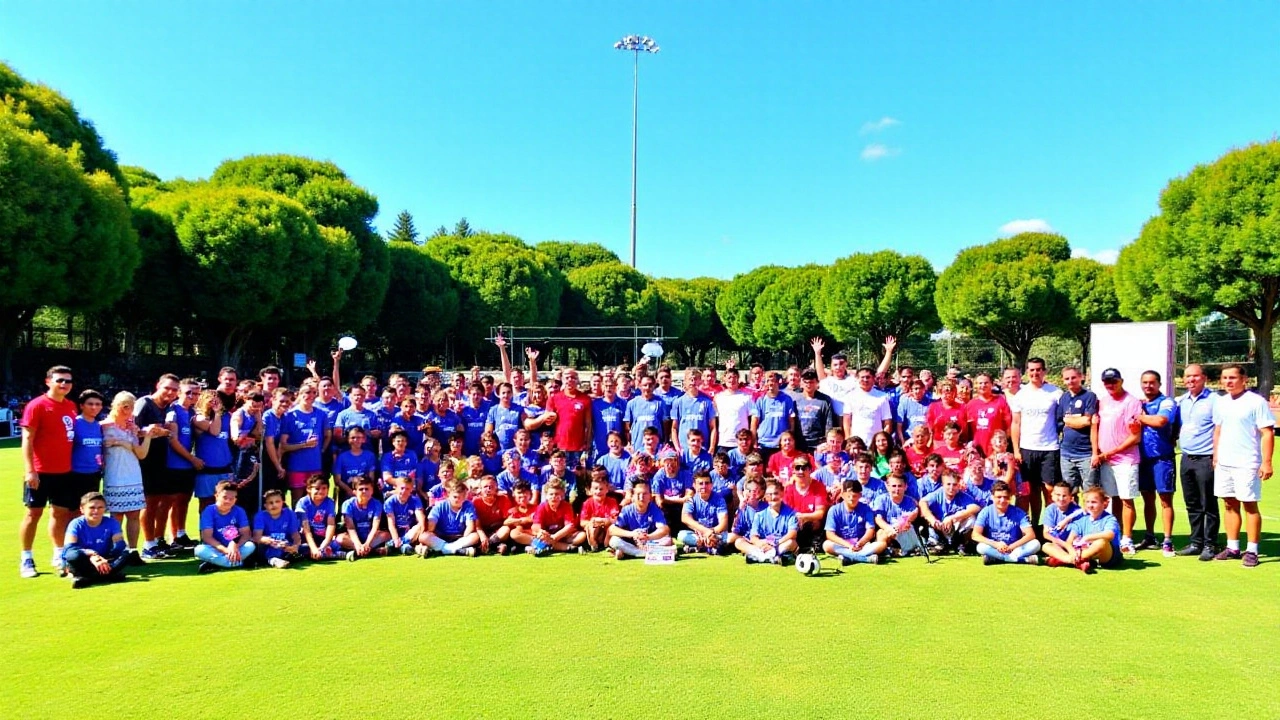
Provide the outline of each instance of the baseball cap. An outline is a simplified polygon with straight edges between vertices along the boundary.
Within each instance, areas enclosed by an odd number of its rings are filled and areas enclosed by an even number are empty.
[[[1119,370],[1115,368],[1106,368],[1101,375],[1101,381],[1104,382],[1118,381],[1123,380],[1122,376]]]
[[[658,453],[658,460],[677,459],[680,457],[679,456],[674,449],[669,447],[662,450]]]
[[[801,379],[806,381],[813,380],[818,380],[818,376],[816,371],[812,368],[808,368],[801,372]]]

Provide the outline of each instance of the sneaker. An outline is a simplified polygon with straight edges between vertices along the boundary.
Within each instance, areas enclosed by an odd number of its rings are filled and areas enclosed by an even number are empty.
[[[984,566],[988,566],[993,565],[1000,563],[1000,560],[987,555],[983,555],[983,562]]]
[[[1123,555],[1135,555],[1138,549],[1131,541],[1127,542],[1121,542],[1120,551]]]
[[[20,564],[20,576],[23,578],[34,578],[38,576],[38,573],[33,558],[24,558]]]
[[[1237,560],[1241,558],[1241,551],[1228,548],[1223,550],[1213,557],[1213,559],[1218,561],[1229,560]]]
[[[1156,548],[1158,544],[1153,536],[1149,534],[1147,534],[1140,543],[1135,546],[1135,550],[1147,550]]]
[[[270,558],[267,562],[270,567],[278,569],[284,569],[289,567],[290,563],[282,558]]]
[[[167,554],[158,546],[154,546],[149,548],[145,548],[141,551],[140,556],[144,561],[153,561],[167,559]]]
[[[626,557],[625,553],[620,549],[615,549],[613,554],[614,554],[615,559],[621,561]]]
[[[852,565],[857,562],[851,558],[841,555],[841,565],[846,567]]]
[[[868,564],[878,564],[882,557],[878,554],[871,554],[867,560]]]
[[[504,556],[509,553],[509,548],[508,544],[504,543],[500,543],[497,547],[498,554]]]
[[[138,552],[137,550],[130,550],[127,554],[126,565],[137,567],[145,565],[145,562]]]
[[[971,554],[965,547],[962,543],[961,545],[956,546],[955,551],[956,555],[960,557],[965,557]]]
[[[1255,568],[1259,563],[1258,555],[1256,552],[1246,551],[1242,557],[1242,566],[1248,568]]]
[[[1096,572],[1096,568],[1092,560],[1082,560],[1077,565],[1078,569],[1079,569],[1086,574],[1093,574]]]
[[[1039,560],[1038,556],[1033,554],[1022,559],[1021,563],[1035,566],[1039,564]]]
[[[458,554],[464,557],[472,558],[476,557],[476,549],[473,547],[468,547],[461,550]]]
[[[171,546],[175,548],[178,548],[186,550],[194,550],[199,543],[188,535],[184,534],[179,534],[174,540]]]
[[[772,564],[779,565],[783,565],[783,557],[779,555],[775,555],[775,556],[771,558],[768,562]]]
[[[1165,540],[1161,546],[1162,555],[1167,558],[1171,558],[1177,555],[1174,545],[1171,541]]]
[[[1046,560],[1046,565],[1050,567],[1061,567],[1067,564],[1053,556],[1049,556]]]
[[[719,555],[719,549],[716,547],[711,547],[706,549],[706,554],[711,556],[715,556]]]
[[[198,574],[206,574],[214,572],[220,569],[219,566],[206,561],[200,563],[197,570]]]
[[[537,556],[537,550],[531,545],[524,547],[524,553],[530,555]]]
[[[748,553],[749,554],[744,554],[744,560],[745,564],[757,564],[761,562],[761,561],[757,559]]]
[[[345,559],[349,562],[355,562],[358,557],[357,553],[353,550],[347,551],[344,555]]]
[[[1211,545],[1207,545],[1202,550],[1198,559],[1204,562],[1213,561],[1216,557],[1216,548]]]
[[[162,538],[158,540],[156,548],[166,556],[176,555],[179,549],[169,544]]]
[[[408,556],[414,554],[414,548],[410,543],[406,543],[401,545],[401,555]]]
[[[79,576],[72,576],[71,585],[72,589],[81,589],[87,587],[90,583],[86,578]]]
[[[1176,551],[1176,556],[1199,556],[1203,551],[1202,546],[1194,544],[1188,544],[1181,549]]]
[[[582,555],[583,555],[587,554],[587,550],[585,546],[578,546],[577,549],[577,554]]]

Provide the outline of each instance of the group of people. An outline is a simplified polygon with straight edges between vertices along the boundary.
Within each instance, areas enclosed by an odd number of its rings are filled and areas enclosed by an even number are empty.
[[[659,545],[715,555],[739,551],[749,563],[784,563],[800,552],[824,552],[854,564],[923,552],[981,555],[987,563],[1071,565],[1090,573],[1144,549],[1257,565],[1261,481],[1270,478],[1274,420],[1265,399],[1247,390],[1243,367],[1222,368],[1222,395],[1208,390],[1199,365],[1185,368],[1186,395],[1164,397],[1159,372],[1142,373],[1137,397],[1114,368],[1102,372],[1102,393],[1085,389],[1079,368],[1062,368],[1062,389],[1048,382],[1045,362],[1037,358],[993,376],[934,378],[903,364],[888,373],[895,343],[889,338],[881,367],[852,370],[842,352],[823,362],[823,342],[815,338],[812,366],[768,373],[763,367],[685,368],[679,388],[667,366],[608,367],[581,384],[575,368],[559,369],[542,381],[536,350],[527,350],[528,369],[512,365],[504,339],[497,337],[502,376],[458,375],[447,385],[440,367],[426,367],[417,385],[394,373],[385,388],[371,375],[341,390],[339,349],[329,377],[313,371],[295,392],[281,385],[281,370],[267,366],[254,381],[223,367],[215,387],[165,374],[145,398],[121,392],[109,400],[88,389],[72,398],[73,375],[62,365],[47,371],[47,392],[27,404],[22,417],[25,481],[20,574],[37,576],[31,548],[45,506],[52,506],[53,565],[77,586],[120,579],[128,565],[193,553],[202,571],[387,554],[448,555],[611,551],[618,559],[643,556]],[[1183,548],[1174,547],[1175,441],[1183,453],[1180,478],[1192,534]],[[187,510],[194,495],[200,511],[198,538],[187,535]],[[1135,543],[1136,500],[1143,499],[1146,537]],[[1226,545],[1219,548],[1219,498],[1225,507]]]

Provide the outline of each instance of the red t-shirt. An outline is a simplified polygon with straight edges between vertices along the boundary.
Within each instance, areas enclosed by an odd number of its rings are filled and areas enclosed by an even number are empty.
[[[555,412],[557,416],[555,431],[555,439],[557,447],[568,452],[580,452],[586,449],[586,432],[591,419],[591,399],[586,393],[578,393],[571,397],[563,392],[550,397],[547,409]]]
[[[990,453],[990,439],[992,434],[999,429],[1008,432],[1011,424],[1011,411],[1004,397],[996,394],[991,401],[985,401],[978,397],[971,399],[965,406],[966,421],[971,431],[971,439],[986,453]]]
[[[941,444],[945,426],[948,422],[955,422],[959,425],[962,439],[966,435],[967,427],[965,405],[961,404],[951,408],[946,408],[940,400],[929,405],[927,412],[926,419],[935,439],[935,445]]]
[[[571,504],[561,500],[557,509],[552,510],[548,503],[544,502],[539,505],[533,516],[533,523],[548,533],[555,533],[567,526],[574,526],[576,522]]]
[[[529,517],[536,512],[536,508],[525,508],[523,509],[513,503],[507,513],[507,519]],[[529,530],[531,526],[531,522],[522,522],[515,526],[521,529]]]
[[[910,466],[912,473],[918,477],[925,475],[925,462],[927,457],[935,452],[936,445],[932,446],[922,453],[916,450],[914,444],[908,444],[904,449],[908,464]]]
[[[620,510],[617,500],[611,496],[606,496],[602,502],[590,497],[584,503],[580,514],[581,524],[585,526],[590,520],[598,518],[605,518],[611,521],[617,520]]]
[[[942,457],[945,466],[953,472],[960,472],[962,467],[963,461],[962,455],[963,451],[963,445],[952,450],[941,444],[935,444],[933,452]]]
[[[477,497],[472,500],[477,515],[478,523],[481,529],[489,531],[502,525],[503,521],[507,516],[512,504],[510,498],[502,494],[497,494],[492,505],[487,504]]]
[[[787,455],[782,452],[777,452],[770,457],[766,467],[767,473],[785,484],[789,482],[793,470],[792,465],[798,457],[808,459],[812,469],[816,469],[817,465],[809,454],[797,450],[791,455]]]
[[[30,430],[34,435],[32,442],[34,453],[34,469],[39,473],[58,474],[71,472],[77,405],[70,400],[55,401],[47,395],[42,395],[27,403],[22,416],[21,426]]]
[[[822,483],[811,479],[806,492],[802,493],[795,483],[789,484],[784,491],[783,502],[798,513],[810,513],[815,511],[819,505],[825,506],[827,502],[827,492]]]

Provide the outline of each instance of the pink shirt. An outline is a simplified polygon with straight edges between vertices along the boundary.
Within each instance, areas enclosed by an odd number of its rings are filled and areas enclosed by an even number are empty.
[[[1099,452],[1108,452],[1117,447],[1130,437],[1129,422],[1142,413],[1142,402],[1128,391],[1119,399],[1115,399],[1105,390],[1099,394],[1099,421],[1098,438]],[[1137,465],[1140,460],[1140,443],[1110,458],[1110,465]]]

